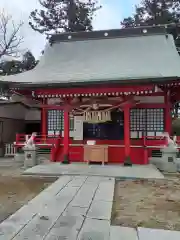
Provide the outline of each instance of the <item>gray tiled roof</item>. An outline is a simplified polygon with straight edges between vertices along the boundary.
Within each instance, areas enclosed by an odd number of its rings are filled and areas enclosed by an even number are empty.
[[[154,78],[175,77],[180,77],[180,57],[176,49],[172,35],[159,34],[154,35],[144,36],[133,36],[116,38],[92,39],[80,41],[65,41],[52,43],[52,46],[48,45],[42,58],[36,68],[30,71],[11,76],[3,77],[2,80],[6,81],[47,84],[45,83],[67,83],[114,80],[126,80]]]

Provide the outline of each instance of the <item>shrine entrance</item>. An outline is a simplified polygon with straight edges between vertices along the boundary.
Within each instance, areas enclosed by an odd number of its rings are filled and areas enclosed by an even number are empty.
[[[94,123],[84,122],[83,125],[83,139],[85,140],[90,139],[97,140],[124,140],[124,112],[123,112],[118,109],[116,109],[111,112],[110,111],[111,116],[111,120],[106,122],[100,123]]]

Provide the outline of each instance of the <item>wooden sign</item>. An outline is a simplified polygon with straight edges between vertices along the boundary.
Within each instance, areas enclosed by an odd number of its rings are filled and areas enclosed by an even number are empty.
[[[111,121],[111,115],[110,111],[87,111],[89,112],[85,112],[83,116],[84,121],[86,122],[93,123],[97,123]]]
[[[83,116],[74,116],[74,140],[83,140]]]

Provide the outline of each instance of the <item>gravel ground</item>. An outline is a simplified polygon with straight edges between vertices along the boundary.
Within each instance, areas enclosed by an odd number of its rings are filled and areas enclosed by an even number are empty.
[[[9,166],[5,166],[4,162],[3,161],[2,165],[0,161],[0,223],[4,220],[9,216],[15,212],[25,204],[33,198],[57,179],[53,178],[45,178],[25,177],[21,176],[23,169],[18,167],[16,164],[6,164]]]
[[[114,201],[112,215],[112,225],[119,225],[129,227],[138,227],[138,226],[150,228],[176,230],[180,230],[180,179],[179,174],[175,175],[165,175],[166,179],[162,180],[132,180],[118,181],[116,182],[115,191]]]

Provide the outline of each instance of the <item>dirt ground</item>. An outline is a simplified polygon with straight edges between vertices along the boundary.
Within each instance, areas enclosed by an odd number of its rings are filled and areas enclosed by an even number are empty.
[[[24,177],[20,175],[23,170],[17,167],[11,166],[13,167],[2,167],[1,165],[0,170],[0,222],[1,222],[20,208],[26,203],[33,198],[53,182],[57,179],[41,178]]]
[[[114,202],[112,214],[112,224],[130,227],[143,227],[160,229],[175,230],[180,230],[180,175],[169,175],[163,180],[132,180],[118,181],[116,182],[115,191]]]

